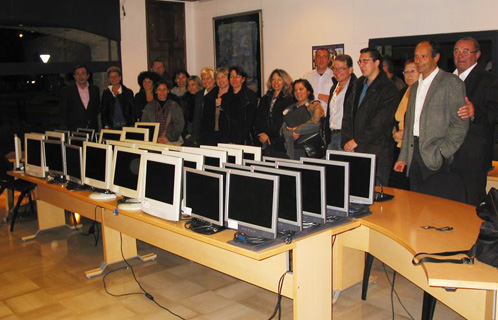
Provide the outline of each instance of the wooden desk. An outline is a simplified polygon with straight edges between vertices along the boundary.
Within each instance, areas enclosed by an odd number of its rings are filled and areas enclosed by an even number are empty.
[[[439,264],[427,263],[420,266],[412,266],[412,257],[419,252],[437,252],[470,249],[477,239],[481,221],[476,215],[474,207],[461,203],[411,192],[389,188],[386,192],[396,195],[394,200],[382,203],[375,203],[372,207],[373,215],[360,220],[361,227],[342,234],[342,246],[370,253],[427,292],[466,318],[473,319],[498,319],[498,311],[492,307],[498,303],[496,293],[498,286],[498,269],[492,267],[477,261],[474,265]],[[455,230],[443,232],[431,229],[426,230],[419,227],[425,225],[440,227],[452,226]],[[359,269],[353,271],[356,275],[355,280],[361,279],[362,261],[358,261]],[[455,289],[457,291],[448,291],[444,288]]]
[[[239,248],[226,243],[233,238],[234,230],[226,230],[212,236],[200,235],[184,228],[184,221],[176,222],[166,221],[141,212],[115,211],[116,201],[103,203],[88,198],[88,192],[71,192],[60,186],[48,185],[45,181],[19,173],[9,173],[15,176],[38,184],[37,195],[39,202],[51,206],[39,211],[40,229],[65,224],[54,217],[61,217],[58,207],[77,212],[88,218],[102,222],[102,233],[105,264],[121,261],[121,244],[123,248],[125,258],[135,257],[137,253],[136,248],[136,239],[143,241],[193,261],[277,293],[279,278],[290,269],[285,279],[282,294],[293,299],[293,318],[298,320],[311,319],[332,319],[332,243],[334,235],[348,231],[361,225],[357,221],[321,231],[294,241],[290,244],[282,244],[270,249],[255,252]],[[102,272],[102,268],[98,268],[92,272]],[[44,209],[49,209],[49,212],[43,213]]]

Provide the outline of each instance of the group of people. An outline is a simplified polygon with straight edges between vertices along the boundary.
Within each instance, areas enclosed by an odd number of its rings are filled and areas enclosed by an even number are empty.
[[[422,192],[428,183],[433,188],[443,187],[441,177],[450,174],[457,177],[465,189],[466,202],[477,205],[485,195],[486,175],[491,163],[493,146],[493,130],[498,118],[498,76],[484,70],[476,63],[481,55],[478,42],[473,38],[465,37],[456,42],[453,53],[456,69],[453,74],[439,69],[440,46],[432,41],[422,41],[416,47],[413,58],[404,63],[404,82],[394,74],[392,61],[373,48],[362,48],[357,62],[362,76],[355,77],[352,58],[345,54],[338,54],[332,62],[328,49],[318,49],[314,56],[316,68],[294,82],[286,70],[276,69],[271,72],[266,84],[267,92],[260,98],[247,85],[248,74],[238,66],[202,69],[199,77],[189,75],[184,69],[175,73],[172,84],[161,61],[155,61],[150,71],[141,72],[137,79],[141,90],[135,95],[121,83],[121,70],[115,66],[107,70],[110,85],[99,100],[98,88],[88,84],[89,71],[82,65],[74,70],[75,85],[66,88],[61,97],[62,111],[69,129],[80,127],[97,128],[97,115],[101,113],[102,127],[119,129],[139,121],[160,123],[159,142],[189,145],[215,145],[220,142],[259,145],[267,155],[297,159],[311,155],[304,142],[317,135],[326,149],[376,154],[376,183],[382,185],[398,180],[396,186]]]

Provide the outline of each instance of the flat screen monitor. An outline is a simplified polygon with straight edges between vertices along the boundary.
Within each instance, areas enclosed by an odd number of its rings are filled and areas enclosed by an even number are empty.
[[[85,142],[83,146],[83,183],[95,188],[106,190],[110,189],[110,184],[112,160],[112,146],[90,142]]]
[[[301,174],[300,172],[264,167],[252,166],[253,172],[275,175],[279,177],[278,214],[278,222],[277,229],[279,233],[284,233],[290,231],[298,232],[302,230],[302,207],[301,184]]]
[[[317,165],[325,167],[325,190],[327,210],[327,216],[334,216],[349,217],[349,164],[346,162],[318,159],[301,157],[302,164]]]
[[[23,157],[22,152],[22,144],[21,139],[16,135],[18,134],[14,134],[14,142],[15,160],[15,170],[19,169],[21,165],[21,161]]]
[[[326,154],[326,159],[337,161],[341,161],[349,163],[350,198],[351,203],[366,204],[373,204],[374,198],[375,174],[376,156],[373,154],[328,150]]]
[[[46,131],[45,134],[45,139],[47,140],[60,141],[64,142],[66,141],[66,137],[64,132],[52,131]]]
[[[65,150],[63,142],[59,140],[58,141],[46,140],[43,143],[45,159],[45,163],[46,169],[49,173],[50,176],[55,177],[61,177],[65,175],[64,167],[65,159]]]
[[[278,197],[279,191],[279,176],[233,170],[228,172],[226,177],[227,183],[225,205],[225,214],[229,227],[236,223],[238,232],[243,232],[249,236],[267,239],[275,239],[277,234]]]
[[[202,170],[202,169],[204,162],[204,156],[199,154],[195,154],[183,152],[178,152],[172,151],[166,150],[168,151],[163,151],[162,154],[169,156],[182,158],[183,160],[183,166],[189,168],[195,169]]]
[[[251,171],[252,168],[249,166],[242,165],[238,164],[228,163],[223,163],[223,168],[232,169],[240,170],[245,171]]]
[[[204,165],[223,167],[222,166],[223,163],[227,162],[227,152],[225,151],[219,150],[205,149],[189,147],[183,147],[183,152],[190,153],[199,154],[204,156]]]
[[[182,175],[183,159],[181,158],[150,153],[146,153],[143,157],[142,166],[141,170],[144,176],[144,185],[142,189],[142,210],[151,215],[164,219],[174,221],[179,221],[180,217],[181,200]]]
[[[105,143],[109,140],[118,141],[121,139],[122,131],[120,130],[105,129],[101,129],[98,142],[101,143]]]
[[[30,133],[25,134],[25,172],[30,175],[37,177],[44,178],[45,176],[44,149],[42,143],[45,138],[44,134]]]
[[[144,128],[149,130],[147,141],[151,142],[156,143],[158,138],[160,123],[156,122],[136,122],[135,125],[136,128]]]
[[[90,134],[85,132],[81,132],[75,131],[77,132],[71,132],[71,137],[77,137],[86,139],[87,141],[90,140]]]
[[[201,145],[200,148],[226,151],[227,153],[227,163],[242,164],[243,158],[243,151],[240,149],[227,148],[218,146],[215,146]]]
[[[141,128],[127,127],[123,127],[122,130],[122,134],[120,140],[121,141],[134,141],[132,142],[141,141],[148,141],[149,131],[149,129]]]
[[[84,142],[88,141],[87,140],[86,138],[79,137],[75,137],[71,136],[73,137],[69,137],[68,142],[69,140],[69,144],[75,145],[78,146],[83,147]]]
[[[134,198],[138,199],[140,197],[142,184],[142,177],[140,169],[141,158],[147,152],[142,150],[117,146],[119,147],[115,147],[112,167],[111,190],[115,193],[130,198]]]
[[[95,129],[83,128],[78,128],[77,127],[76,132],[84,133],[88,134],[89,141],[96,142],[95,137]]]
[[[183,184],[184,212],[190,212],[191,216],[216,225],[223,226],[224,222],[223,201],[224,203],[224,175],[188,168],[184,168],[184,182]]]
[[[65,145],[65,153],[66,157],[65,165],[66,179],[75,183],[82,185],[83,183],[83,149],[82,147],[66,144]]]
[[[223,147],[235,149],[239,149],[243,150],[243,159],[261,161],[262,154],[261,149],[261,147],[242,145],[232,144],[218,143],[218,146]]]
[[[252,165],[258,166],[273,167],[274,169],[276,163],[251,160],[244,159],[243,162],[244,166],[254,166]]]
[[[70,133],[72,133],[68,130],[56,129],[52,130],[55,132],[59,132],[64,134],[64,141],[67,142],[68,142],[69,136],[70,138]]]
[[[302,209],[303,207],[303,222],[320,223],[326,223],[326,216],[325,177],[325,168],[322,166],[298,164],[283,162],[276,162],[277,168],[292,171],[297,171],[301,173]]]
[[[279,161],[281,162],[298,163],[296,164],[301,163],[299,160],[288,159],[286,158],[281,158],[273,157],[263,156],[263,158],[262,158],[264,162],[270,162],[274,163]]]

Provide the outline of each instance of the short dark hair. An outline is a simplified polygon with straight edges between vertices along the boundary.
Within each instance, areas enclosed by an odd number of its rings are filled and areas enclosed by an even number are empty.
[[[248,75],[247,74],[243,68],[239,66],[231,66],[229,69],[229,74],[233,71],[235,71],[237,75],[241,76],[247,79]]]
[[[436,58],[434,57],[438,54],[440,54],[441,49],[439,44],[437,42],[430,40],[426,40],[418,43],[417,46],[423,43],[427,43],[431,48],[431,54],[432,58]]]
[[[177,70],[174,74],[172,79],[174,83],[175,81],[176,83],[176,77],[180,74],[184,74],[187,79],[190,77],[189,73],[184,69],[181,69]]]
[[[379,68],[380,70],[383,63],[383,59],[382,56],[378,50],[374,48],[367,47],[360,50],[360,54],[367,53],[369,53],[373,61],[379,60]]]
[[[308,100],[314,100],[314,93],[313,88],[309,82],[308,80],[300,78],[300,79],[295,80],[292,84],[292,88],[293,88],[292,94],[294,95],[295,89],[295,85],[299,83],[302,83],[309,93],[308,96]]]
[[[112,73],[114,72],[118,73],[119,76],[122,76],[122,73],[120,68],[116,66],[112,66],[108,68],[106,72],[107,72],[107,76],[109,77],[111,72]]]
[[[404,66],[405,68],[408,64],[415,63],[413,58],[409,58],[405,61]]]
[[[475,51],[480,51],[480,46],[478,42],[475,38],[468,36],[466,37],[464,37],[458,40],[457,42],[462,41],[471,41],[473,42]]]
[[[382,65],[387,67],[388,72],[392,74],[393,72],[394,74],[394,67],[393,62],[390,56],[387,55],[383,57],[383,61]]]
[[[337,60],[339,61],[346,62],[348,67],[353,67],[353,62],[352,57],[346,54],[340,54],[335,58],[336,62]]]
[[[158,62],[162,64],[164,68],[166,68],[166,64],[163,60],[159,59],[156,59],[152,61],[151,68],[155,62]]]
[[[149,79],[153,82],[153,86],[161,79],[160,75],[157,74],[157,73],[150,71],[143,71],[138,75],[137,80],[140,87],[143,91],[143,82],[145,79]]]
[[[158,87],[161,85],[167,85],[165,86],[169,89],[168,90],[172,89],[170,88],[170,84],[168,84],[168,81],[162,79],[158,81],[157,82],[154,87],[154,93],[156,92]]]
[[[87,66],[83,64],[78,64],[80,65],[76,65],[73,70],[73,75],[74,75],[77,69],[84,68],[87,74],[90,74],[90,71]]]

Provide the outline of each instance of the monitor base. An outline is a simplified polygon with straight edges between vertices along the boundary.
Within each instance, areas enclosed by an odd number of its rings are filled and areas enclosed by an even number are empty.
[[[92,192],[89,196],[89,198],[93,200],[108,201],[114,200],[116,199],[116,195],[112,193],[106,193],[96,192]]]
[[[140,211],[142,207],[141,205],[141,201],[138,199],[126,198],[128,199],[121,199],[125,201],[118,201],[118,210],[131,211]]]

